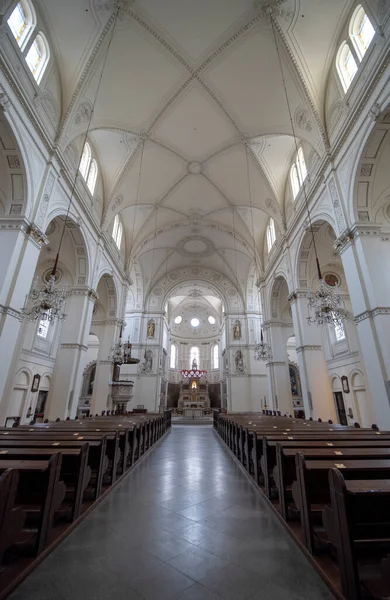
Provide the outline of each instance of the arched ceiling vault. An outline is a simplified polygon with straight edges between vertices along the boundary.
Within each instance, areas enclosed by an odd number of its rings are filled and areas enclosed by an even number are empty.
[[[323,154],[327,144],[322,121],[326,80],[338,33],[354,0],[237,0],[121,0],[121,14],[114,33],[92,122],[90,138],[100,164],[104,193],[103,229],[109,230],[115,215],[120,214],[124,225],[128,263],[137,259],[148,289],[165,268],[174,269],[195,263],[196,259],[236,280],[249,275],[254,245],[261,249],[269,217],[273,217],[280,232],[285,228],[284,199],[289,168],[295,149],[272,30],[263,10],[266,1],[276,7],[276,32],[297,135],[313,153]],[[50,28],[62,83],[63,112],[57,145],[65,152],[70,146],[77,147],[87,125],[113,23],[113,0],[35,0]],[[177,251],[178,245],[191,236],[205,237],[215,245],[215,251],[207,257]],[[151,238],[156,241],[159,256],[151,267]]]

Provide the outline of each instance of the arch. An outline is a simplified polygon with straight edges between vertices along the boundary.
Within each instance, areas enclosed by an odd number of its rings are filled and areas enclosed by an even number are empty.
[[[70,243],[73,250],[73,256],[75,269],[73,285],[89,285],[91,269],[90,264],[90,259],[91,253],[84,230],[85,225],[71,209],[70,214],[67,218],[65,227],[66,229],[63,243],[65,244],[67,239]],[[52,247],[57,248],[59,240],[66,217],[63,208],[54,208],[47,216],[44,230],[49,238]],[[47,269],[53,264],[54,258],[47,259],[47,254],[41,251],[40,257],[37,268],[43,265],[48,265]],[[60,262],[63,268],[67,269],[71,275],[73,270],[69,267],[69,261],[65,260],[70,255],[65,255],[62,248],[60,255]]]
[[[369,124],[362,142],[362,150],[356,161],[351,174],[351,192],[349,200],[349,210],[352,222],[382,222],[380,209],[388,202],[388,197],[384,192],[375,199],[375,185],[378,178],[383,176],[387,178],[388,170],[388,163],[387,156],[390,152],[388,143],[390,127],[390,104],[387,104],[373,124]]]
[[[277,319],[282,320],[282,314],[283,308],[281,304],[282,295],[283,295],[285,290],[287,292],[286,297],[287,299],[289,292],[289,288],[287,280],[283,275],[278,275],[273,281],[270,291],[269,302],[270,311],[269,312],[271,319]]]
[[[151,312],[158,310],[164,311],[167,302],[183,284],[190,282],[193,283],[206,284],[215,296],[222,300],[225,310],[232,312],[243,312],[245,305],[241,290],[237,290],[236,286],[225,276],[220,273],[209,268],[195,267],[184,267],[170,272],[160,278],[148,293],[145,298],[144,307]]]
[[[23,136],[16,135],[18,129],[13,122],[10,121],[9,112],[0,114],[0,192],[5,215],[15,216],[19,217],[29,212],[30,206],[29,198],[32,197],[31,190],[33,186],[32,177],[33,169],[26,169],[25,164],[23,146]]]
[[[294,267],[294,287],[301,288],[309,288],[309,265],[312,249],[313,242],[310,230],[305,229],[301,235],[297,247],[298,247],[298,251],[296,255],[296,263]],[[326,223],[332,227],[334,233],[338,230],[334,219],[329,214],[320,213],[312,215],[312,226],[315,237],[323,224]]]
[[[116,318],[118,315],[118,297],[119,299],[117,283],[112,274],[108,272],[101,274],[98,280],[96,288],[99,298],[97,305],[99,310],[104,308],[105,318]]]

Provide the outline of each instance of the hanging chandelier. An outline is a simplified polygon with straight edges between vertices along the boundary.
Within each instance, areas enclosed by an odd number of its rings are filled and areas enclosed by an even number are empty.
[[[309,314],[307,318],[308,324],[327,325],[332,325],[338,327],[343,327],[342,319],[346,317],[342,299],[340,295],[334,291],[332,287],[328,285],[322,277],[318,259],[317,260],[317,268],[319,280],[319,289],[313,292],[309,290],[308,299],[308,308]]]
[[[49,281],[45,283],[42,287],[37,287],[37,281],[35,281],[34,286],[26,298],[25,304],[21,311],[22,317],[32,322],[38,321],[51,324],[56,320],[61,321],[65,319],[64,306],[67,293],[66,288],[60,288],[56,287],[55,274],[51,273]]]
[[[309,315],[307,319],[309,325],[314,324],[320,326],[330,324],[343,328],[342,320],[348,317],[343,305],[343,301],[337,290],[326,284],[322,276],[318,255],[314,232],[306,189],[306,181],[303,181],[302,186],[305,205],[308,217],[308,227],[311,236],[316,262],[317,272],[319,284],[319,289],[313,293],[308,290],[308,307]],[[267,7],[267,13],[270,18],[283,86],[285,95],[295,148],[297,155],[299,148],[294,123],[283,70],[281,57],[275,29],[275,17],[273,8],[270,3]]]
[[[263,334],[263,330],[261,327],[261,338],[260,343],[256,344],[254,351],[254,357],[256,361],[260,361],[267,362],[272,359],[272,352],[270,347],[264,340]]]
[[[34,322],[52,323],[55,321],[62,321],[66,318],[65,309],[65,303],[67,295],[67,288],[58,288],[56,282],[56,278],[60,252],[65,234],[79,173],[84,150],[90,130],[96,104],[98,97],[109,52],[115,31],[119,13],[121,9],[121,1],[116,6],[116,12],[108,45],[103,61],[102,67],[93,103],[91,109],[82,147],[74,178],[66,214],[61,234],[55,261],[48,281],[38,288],[35,282],[34,286],[26,297],[24,306],[21,310],[21,315],[24,319]]]

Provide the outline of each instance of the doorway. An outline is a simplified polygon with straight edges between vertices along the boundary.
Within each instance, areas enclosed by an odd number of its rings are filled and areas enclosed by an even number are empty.
[[[348,423],[346,411],[343,397],[343,393],[339,391],[335,392],[334,391],[334,395],[337,411],[340,424],[345,426],[349,424]]]

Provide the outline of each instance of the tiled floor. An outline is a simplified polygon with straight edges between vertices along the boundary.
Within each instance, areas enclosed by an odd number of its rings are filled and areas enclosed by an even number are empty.
[[[291,541],[280,524],[243,475],[211,427],[177,426],[131,475],[127,477],[109,496],[43,563],[11,596],[9,600],[215,600],[219,598],[234,600],[331,600],[331,596],[315,572]]]

